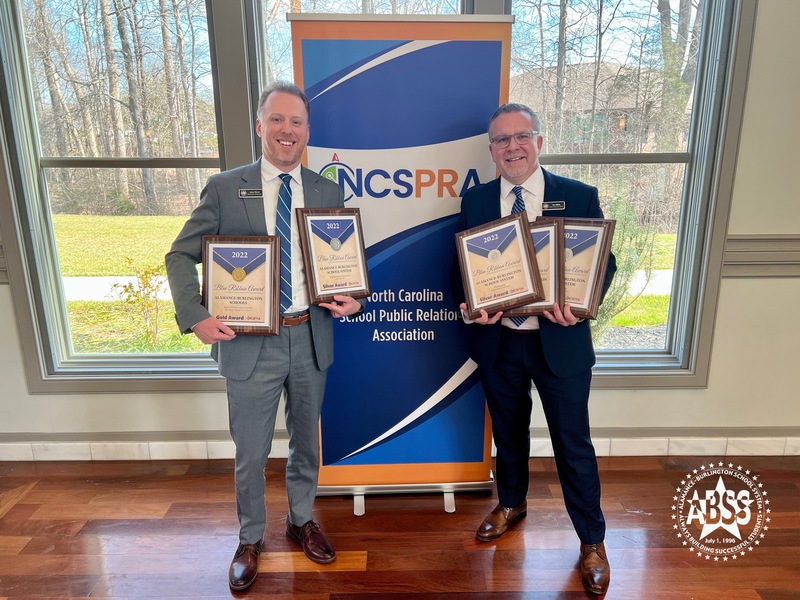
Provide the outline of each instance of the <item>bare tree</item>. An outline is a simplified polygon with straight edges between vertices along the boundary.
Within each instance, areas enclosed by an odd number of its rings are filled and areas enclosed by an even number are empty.
[[[696,69],[698,36],[702,22],[702,0],[698,0],[698,6],[696,12],[695,26],[690,28],[693,7],[690,0],[680,0],[676,17],[677,25],[673,33],[673,13],[669,0],[658,0],[657,7],[660,17],[662,55],[663,59],[663,78],[662,101],[660,125],[663,130],[659,136],[660,147],[667,151],[672,151],[681,144],[681,138],[685,135],[688,125],[686,110],[692,90]],[[693,51],[687,55],[687,48],[690,44]]]
[[[68,131],[70,116],[59,82],[59,77],[57,68],[50,51],[51,47],[47,40],[52,40],[52,34],[50,30],[42,0],[36,0],[36,17],[34,21],[36,38],[40,43],[36,45],[38,58],[43,67],[50,103],[50,111],[52,119],[52,130],[56,144],[55,150],[60,155],[68,155]]]
[[[556,134],[559,141],[562,139],[562,129],[564,98],[566,82],[565,74],[566,64],[566,48],[567,16],[568,0],[560,0],[559,11],[558,38],[558,49],[556,67],[556,85],[555,96],[554,119],[556,127]],[[540,23],[542,21],[540,9]]]
[[[166,84],[168,116],[170,128],[172,147],[172,152],[178,156],[183,156],[185,152],[182,138],[181,123],[179,112],[176,70],[173,59],[173,46],[172,33],[170,27],[170,18],[173,13],[166,0],[159,0],[159,18],[162,41],[162,54],[164,62],[164,72]]]
[[[172,33],[170,27],[170,19],[173,14],[172,7],[168,5],[168,0],[159,0],[159,18],[162,41],[162,52],[164,60],[164,70],[167,92],[167,105],[173,154],[177,156],[184,156],[186,152],[184,145],[179,110],[177,77],[173,59],[173,48]],[[175,168],[175,175],[176,181],[180,182],[182,190],[185,194],[189,186],[185,170]]]
[[[86,92],[87,86],[85,82],[79,78],[67,53],[67,43],[63,31],[59,39],[45,20],[45,26],[49,39],[54,41],[54,49],[58,54],[64,79],[68,82],[75,99],[75,109],[79,112],[82,128],[78,135],[74,135],[74,142],[78,149],[78,153],[83,156],[98,156],[97,137],[91,111],[91,106]],[[44,0],[36,0],[40,5]]]
[[[131,42],[131,36],[125,13],[132,10],[131,6],[123,7],[120,0],[113,0],[116,8],[117,25],[128,87],[128,108],[132,119],[139,157],[150,156],[146,134],[143,100],[143,92],[138,75],[137,62]],[[158,214],[158,205],[155,193],[152,169],[144,168],[142,172],[142,185],[145,198],[145,209],[148,214]]]
[[[108,84],[111,136],[113,140],[113,151],[115,157],[127,157],[127,150],[125,140],[125,127],[122,112],[122,103],[119,73],[115,50],[115,40],[113,31],[111,6],[108,0],[99,0],[101,14],[103,34],[103,43],[106,65],[106,76]],[[129,183],[127,169],[114,169],[114,175],[121,197],[130,198]]]
[[[194,67],[196,63],[196,48],[194,26],[192,15],[193,8],[189,2],[184,3],[190,35],[191,61],[186,56],[186,42],[181,19],[181,13],[178,0],[172,0],[173,19],[175,24],[176,46],[180,79],[180,85],[183,95],[186,127],[189,145],[188,154],[193,157],[199,157],[196,103],[196,82],[194,74]],[[199,174],[196,169],[188,170],[187,179],[187,196],[196,197],[200,195],[201,184]]]

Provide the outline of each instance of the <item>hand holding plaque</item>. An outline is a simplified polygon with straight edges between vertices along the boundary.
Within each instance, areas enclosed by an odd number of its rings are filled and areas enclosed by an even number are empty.
[[[469,319],[477,319],[482,309],[491,315],[499,311],[524,305],[540,300],[544,297],[532,240],[528,230],[529,226],[525,212],[520,212],[456,234],[456,242]]]
[[[332,301],[335,295],[347,295],[353,298],[368,297],[371,293],[359,209],[337,208],[328,209],[306,208],[297,208],[296,212],[299,225],[299,233],[310,301],[313,305]]]

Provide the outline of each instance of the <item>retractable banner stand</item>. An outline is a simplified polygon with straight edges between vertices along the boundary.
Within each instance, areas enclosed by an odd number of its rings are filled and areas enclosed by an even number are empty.
[[[307,151],[307,166],[343,187],[347,208],[360,208],[372,294],[363,315],[335,322],[335,361],[329,372],[321,419],[322,462],[319,493],[366,493],[384,491],[453,491],[491,488],[491,429],[474,363],[468,358],[465,332],[448,278],[454,259],[460,196],[470,187],[494,178],[497,171],[488,153],[487,119],[508,96],[511,17],[383,17],[291,14],[295,81],[305,89],[311,103],[311,135]]]

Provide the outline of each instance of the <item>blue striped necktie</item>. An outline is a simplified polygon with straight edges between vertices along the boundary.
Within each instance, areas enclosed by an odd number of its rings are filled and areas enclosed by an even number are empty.
[[[280,246],[281,250],[280,289],[280,312],[285,313],[292,304],[292,279],[291,256],[292,241],[291,232],[291,174],[283,173],[279,176],[282,182],[278,194],[276,229],[277,234],[282,238]]]
[[[523,187],[519,186],[515,186],[512,191],[514,192],[516,198],[511,210],[511,214],[525,211],[525,203],[522,194]],[[520,327],[527,319],[529,317],[521,316],[514,316],[509,317],[516,327]]]

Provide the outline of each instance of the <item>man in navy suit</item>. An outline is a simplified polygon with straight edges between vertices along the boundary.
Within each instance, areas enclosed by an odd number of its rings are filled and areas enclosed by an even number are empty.
[[[343,193],[337,185],[300,165],[309,137],[310,106],[306,95],[294,84],[277,82],[261,93],[256,122],[256,131],[262,141],[262,157],[254,163],[211,176],[201,195],[201,199],[166,256],[166,266],[178,324],[184,333],[193,332],[203,343],[212,344],[212,355],[218,363],[220,374],[226,378],[230,431],[236,447],[235,468],[237,510],[240,526],[238,547],[229,569],[229,587],[237,592],[248,588],[256,578],[266,521],[264,469],[271,447],[279,401],[283,392],[289,443],[286,482],[289,510],[286,520],[286,536],[298,543],[308,558],[321,564],[335,561],[335,550],[312,518],[312,508],[316,493],[320,459],[318,425],[328,369],[333,360],[333,319],[361,312],[364,302],[343,295],[335,296],[333,302],[310,306],[294,208],[301,207],[324,208],[343,207]],[[292,252],[285,269],[291,273],[291,289],[282,289],[283,305],[278,336],[236,335],[232,329],[212,316],[202,303],[196,266],[202,259],[202,240],[205,235],[275,236],[282,213],[278,209],[280,192],[289,206],[290,240],[281,239],[281,251]]]
[[[490,315],[483,309],[479,318],[470,322],[470,357],[477,363],[492,422],[496,454],[496,481],[499,504],[482,522],[475,536],[482,541],[492,541],[503,535],[514,521],[526,516],[529,479],[530,417],[532,408],[531,381],[536,386],[546,418],[566,508],[580,540],[580,567],[582,582],[588,591],[601,595],[609,588],[610,570],[604,545],[605,523],[600,504],[601,491],[596,457],[590,436],[588,405],[592,370],[595,360],[589,321],[574,317],[568,304],[562,308],[556,304],[540,318],[530,317],[518,326],[500,312]],[[528,106],[507,103],[496,110],[489,123],[490,154],[502,176],[463,194],[459,224],[462,231],[525,209],[530,222],[538,216],[603,219],[597,189],[577,181],[553,175],[540,167],[538,158],[542,145],[539,118]],[[608,289],[617,267],[612,253],[603,285],[603,296]]]

